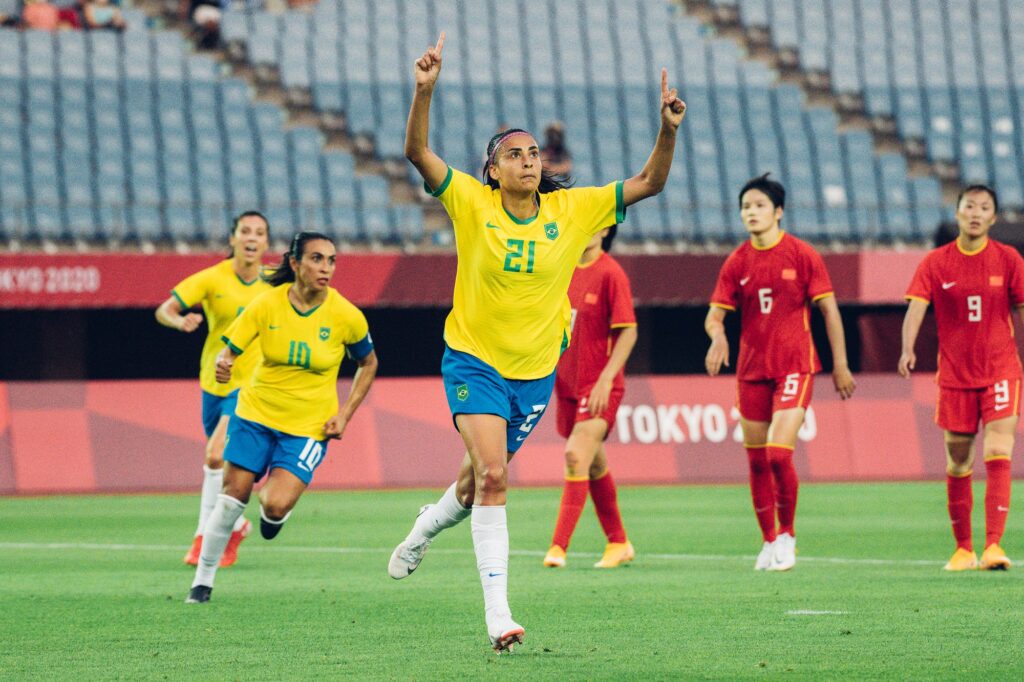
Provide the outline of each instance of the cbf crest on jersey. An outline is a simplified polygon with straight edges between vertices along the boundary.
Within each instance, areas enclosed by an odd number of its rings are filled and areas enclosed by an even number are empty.
[[[320,327],[319,332],[319,338],[324,341],[328,340],[331,330],[329,327]]]
[[[557,238],[559,234],[559,229],[556,222],[544,224],[545,235],[549,240],[553,240]]]

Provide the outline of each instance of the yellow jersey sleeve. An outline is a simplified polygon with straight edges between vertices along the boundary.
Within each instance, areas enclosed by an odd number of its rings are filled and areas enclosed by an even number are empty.
[[[573,221],[579,229],[590,235],[594,234],[607,227],[623,222],[625,218],[625,208],[623,196],[623,181],[617,181],[601,187],[570,188],[567,192],[568,211],[573,217]]]
[[[447,175],[441,186],[435,189],[427,188],[432,196],[439,199],[456,227],[458,227],[458,219],[469,212],[482,201],[487,201],[490,196],[492,190],[468,174],[449,167]]]
[[[255,299],[250,305],[243,310],[227,328],[220,339],[231,348],[237,355],[243,355],[258,335],[261,325],[261,321],[264,295]]]
[[[172,296],[178,301],[183,313],[200,304],[208,297],[212,268],[208,268],[191,275],[177,284],[171,291]]]

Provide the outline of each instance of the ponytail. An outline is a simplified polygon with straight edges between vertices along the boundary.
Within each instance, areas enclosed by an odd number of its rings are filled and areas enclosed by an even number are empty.
[[[272,286],[276,287],[296,280],[296,275],[289,259],[293,257],[300,262],[305,249],[305,244],[309,241],[322,239],[333,243],[332,239],[326,235],[318,232],[304,231],[296,234],[293,238],[289,250],[282,255],[282,262],[277,268],[273,269],[269,275],[264,278]]]

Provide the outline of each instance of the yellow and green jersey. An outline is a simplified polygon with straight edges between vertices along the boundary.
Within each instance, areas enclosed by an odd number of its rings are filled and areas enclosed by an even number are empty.
[[[222,340],[240,355],[236,363],[253,351],[262,354],[262,360],[254,370],[251,380],[243,384],[235,415],[288,434],[321,440],[325,438],[323,425],[339,410],[336,383],[340,365],[348,347],[356,360],[365,357],[373,348],[364,314],[334,289],[328,289],[326,301],[305,313],[298,312],[287,298],[292,284],[285,284],[275,288],[254,300],[226,331]]]
[[[182,314],[197,304],[202,304],[208,329],[200,360],[200,385],[203,390],[214,395],[223,397],[240,387],[247,379],[260,360],[258,352],[235,363],[230,383],[218,384],[215,378],[215,363],[217,355],[223,347],[221,337],[229,326],[249,303],[259,295],[272,287],[260,278],[249,282],[243,281],[235,272],[230,258],[215,265],[193,274],[178,284],[171,292],[182,308]]]
[[[443,184],[431,193],[441,201],[453,222],[458,258],[452,310],[446,321],[444,336],[448,346],[481,359],[507,379],[530,380],[545,377],[555,370],[561,350],[569,339],[570,307],[567,292],[576,264],[590,238],[600,230],[624,219],[624,208],[621,181],[598,187],[575,188],[539,194],[539,210],[534,217],[523,221],[512,216],[503,208],[500,192],[463,173],[450,168]]]

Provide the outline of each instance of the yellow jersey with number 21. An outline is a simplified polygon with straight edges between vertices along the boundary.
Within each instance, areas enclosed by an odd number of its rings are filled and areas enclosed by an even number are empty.
[[[288,434],[321,440],[325,439],[324,424],[338,411],[337,378],[340,365],[348,347],[352,347],[354,357],[364,358],[372,348],[366,319],[362,312],[333,288],[328,288],[326,301],[305,313],[298,312],[287,298],[292,284],[283,284],[255,299],[226,331],[223,340],[243,358],[256,341],[263,354],[262,362],[256,367],[251,380],[242,387],[235,415]]]
[[[625,218],[621,180],[602,187],[571,188],[538,195],[539,209],[534,217],[523,221],[512,216],[503,208],[500,192],[461,172],[450,168],[444,183],[431,194],[441,200],[453,223],[458,259],[452,311],[446,319],[444,337],[449,347],[473,355],[497,370],[505,379],[530,380],[546,377],[554,371],[561,351],[569,338],[570,308],[567,292],[577,262],[593,234]]]

